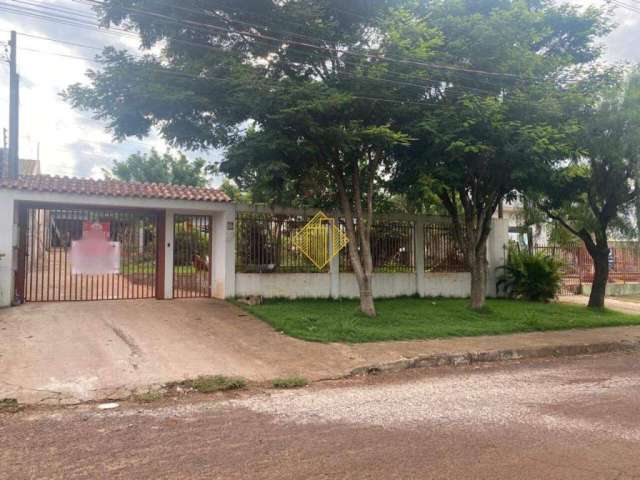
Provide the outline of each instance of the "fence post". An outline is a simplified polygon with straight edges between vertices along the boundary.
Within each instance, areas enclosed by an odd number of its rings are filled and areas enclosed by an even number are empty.
[[[330,297],[333,299],[339,299],[341,295],[340,294],[340,282],[339,259],[339,254],[331,257],[329,266],[330,284]],[[333,234],[334,236],[333,228],[329,228],[330,235],[330,239],[329,243],[330,255],[334,255],[333,249],[334,241]]]
[[[497,268],[504,266],[506,260],[505,255],[505,247],[508,243],[509,235],[509,223],[507,219],[494,219],[492,221],[492,227],[487,246],[488,250],[488,275],[487,296],[497,296],[497,291],[496,284],[498,273]]]
[[[415,263],[416,285],[416,294],[421,297],[423,297],[425,292],[425,237],[424,233],[425,227],[425,219],[420,218],[415,221],[414,228],[414,241]]]
[[[174,212],[165,209],[164,216],[164,223],[163,225],[165,229],[163,238],[164,240],[164,245],[161,251],[164,255],[164,277],[163,281],[164,291],[164,299],[173,299],[173,277],[174,267],[173,263],[174,251]]]

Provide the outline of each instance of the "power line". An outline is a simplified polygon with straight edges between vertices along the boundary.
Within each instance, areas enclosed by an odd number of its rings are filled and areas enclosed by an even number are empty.
[[[72,42],[67,41],[43,36],[36,35],[23,32],[18,32],[19,35],[35,39],[41,40],[63,44],[73,46],[101,51],[104,49],[102,48],[84,44],[80,43]],[[8,30],[0,29],[0,32],[4,32],[6,33],[11,32]]]
[[[405,78],[414,79],[431,83],[431,85],[426,85],[397,80],[392,79],[350,74],[345,72],[338,72],[337,75],[339,76],[363,80],[367,80],[399,85],[419,88],[427,90],[437,88],[443,89],[443,87],[452,91],[475,91],[487,94],[495,94],[495,91],[484,90],[472,87],[457,85],[449,85],[445,87],[442,82],[435,81],[428,78],[407,75]],[[21,35],[36,39],[52,42],[71,45],[90,49],[101,50],[99,47],[47,37],[18,32]],[[212,49],[218,51],[227,51],[222,48],[188,41],[181,42],[201,48]],[[100,63],[93,59],[66,54],[58,54],[67,58],[82,60],[94,63]],[[56,54],[53,52],[44,52],[40,50],[25,48],[21,48],[24,50],[37,53],[41,53]],[[392,71],[388,73],[403,77],[404,74]],[[294,65],[299,65],[293,62],[282,62]]]
[[[623,8],[632,12],[640,14],[640,6],[630,5],[619,0],[606,0],[610,3],[616,6]],[[632,0],[628,0],[626,1],[630,1]]]
[[[457,66],[447,65],[395,58],[373,53],[360,53],[342,49],[291,40],[286,40],[268,35],[261,34],[257,34],[247,31],[239,31],[205,23],[189,20],[182,20],[163,14],[147,10],[135,8],[121,7],[125,10],[134,13],[151,16],[183,25],[201,27],[231,34],[244,35],[261,40],[268,40],[280,43],[291,43],[303,47],[326,51],[336,54],[348,55],[381,60],[404,64],[440,69],[449,70],[482,75],[515,78],[523,79],[520,75],[511,73],[492,72],[488,71]],[[92,0],[94,4],[104,6],[105,4],[96,0]]]

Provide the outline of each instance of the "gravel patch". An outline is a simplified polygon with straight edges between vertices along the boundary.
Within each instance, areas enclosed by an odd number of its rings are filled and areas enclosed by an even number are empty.
[[[587,371],[579,371],[568,366],[564,367],[493,372],[484,371],[463,375],[452,375],[441,377],[429,377],[403,384],[381,385],[303,392],[285,392],[267,397],[255,397],[228,402],[233,406],[247,408],[255,412],[273,415],[279,421],[303,424],[332,422],[346,424],[379,426],[386,428],[465,427],[479,427],[525,424],[530,427],[557,430],[602,433],[629,440],[640,440],[640,428],[619,423],[615,418],[580,418],[580,403],[597,403],[612,395],[640,400],[640,375],[600,378]]]

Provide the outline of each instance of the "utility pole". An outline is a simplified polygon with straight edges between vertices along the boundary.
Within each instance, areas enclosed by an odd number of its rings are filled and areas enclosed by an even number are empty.
[[[9,150],[8,167],[9,177],[16,179],[19,175],[19,76],[17,72],[17,36],[15,31],[12,31],[9,45],[10,49],[10,56],[9,60],[10,66],[10,104],[9,127]]]

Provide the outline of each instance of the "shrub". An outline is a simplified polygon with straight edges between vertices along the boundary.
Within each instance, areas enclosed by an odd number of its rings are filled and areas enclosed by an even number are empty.
[[[239,389],[245,388],[247,384],[243,378],[237,378],[227,377],[220,375],[214,376],[200,376],[193,380],[184,383],[201,393],[207,393]]]
[[[290,376],[292,377],[278,378],[272,380],[272,387],[282,389],[287,389],[300,388],[305,386],[309,383],[307,379],[303,377],[299,376]]]
[[[522,298],[533,301],[548,301],[556,297],[559,291],[562,277],[560,272],[561,264],[550,256],[539,253],[530,253],[526,251],[512,250],[509,255],[507,263],[503,268],[503,273],[498,282],[498,289],[511,298]]]
[[[174,243],[174,264],[182,266],[192,265],[193,260],[192,255],[196,254],[203,258],[208,257],[209,253],[209,239],[206,234],[184,224],[179,224],[176,229]]]

